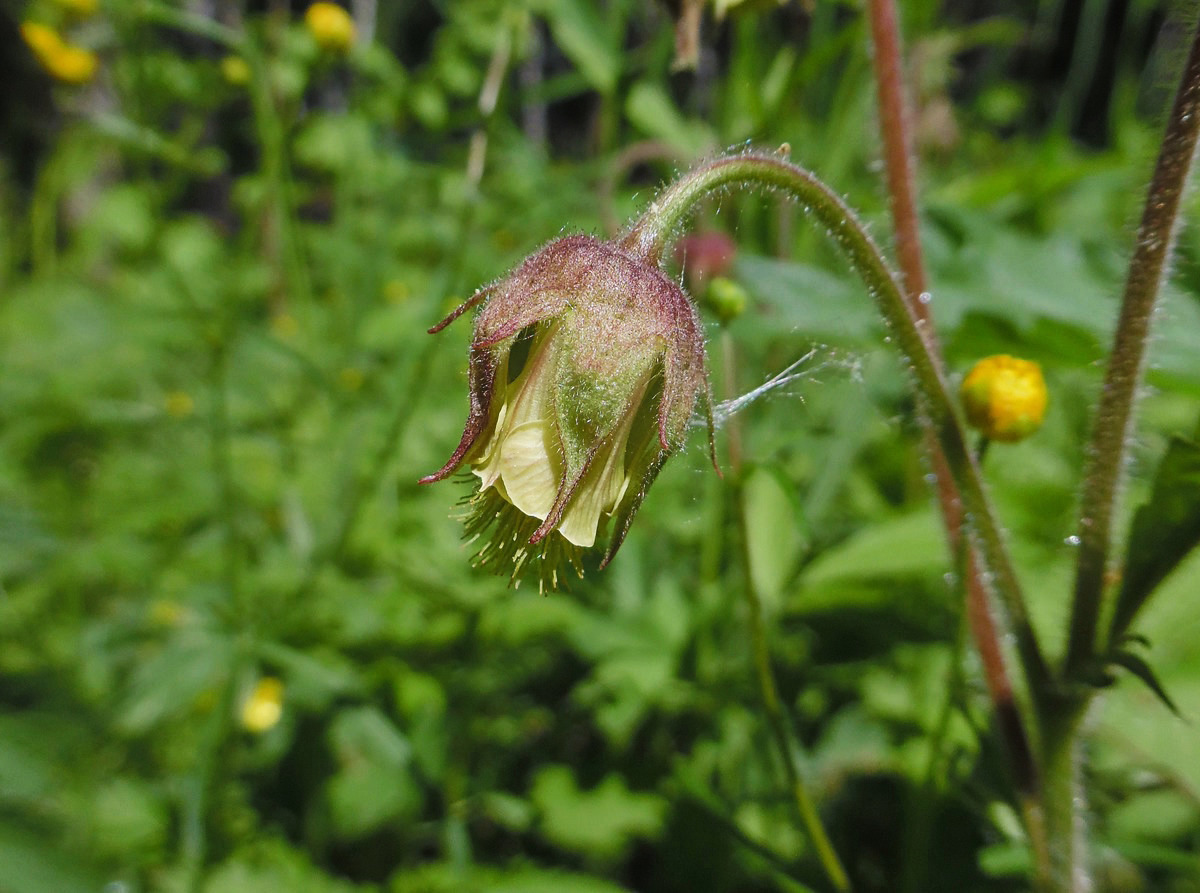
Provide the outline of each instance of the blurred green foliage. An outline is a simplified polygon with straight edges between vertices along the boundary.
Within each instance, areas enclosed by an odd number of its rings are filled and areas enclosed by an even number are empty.
[[[700,71],[672,74],[673,23],[665,5],[584,0],[381,3],[347,56],[322,52],[288,4],[222,4],[219,23],[168,4],[109,1],[83,20],[40,0],[20,13],[62,28],[102,58],[94,84],[52,88],[31,65],[4,92],[55,100],[23,118],[0,184],[0,705],[0,891],[135,891],[734,891],[825,889],[809,845],[793,820],[761,715],[740,592],[748,578],[763,594],[782,694],[808,752],[804,768],[857,890],[1020,890],[1026,859],[974,658],[964,644],[958,587],[929,494],[905,379],[859,286],[795,208],[771,198],[722,199],[697,224],[733,233],[750,309],[725,328],[710,320],[717,395],[732,399],[812,350],[798,377],[729,417],[746,463],[724,483],[707,469],[702,438],[663,472],[614,566],[549,599],[473,572],[451,507],[467,488],[415,486],[454,446],[465,411],[465,323],[434,341],[423,332],[450,307],[562,230],[594,231],[637,210],[672,172],[723,146],[786,144],[886,233],[864,22],[855,3],[722,3],[729,17],[705,20]],[[1147,105],[1168,48],[1117,64],[1104,146],[1085,150],[1069,138],[1097,62],[1084,35],[1056,114],[1018,63],[1065,4],[1046,2],[951,12],[930,1],[904,5],[916,97],[932,307],[952,370],[1001,350],[1040,361],[1051,385],[1051,414],[1038,437],[988,454],[987,471],[1042,632],[1057,647],[1063,625],[1079,468],[1134,218],[1158,135]],[[1139,687],[1121,682],[1095,718],[1094,820],[1105,889],[1200,891],[1200,763],[1195,734]],[[1172,435],[1194,432],[1200,388],[1200,232],[1189,226],[1155,340],[1128,514]],[[1140,625],[1156,672],[1186,717],[1200,717],[1200,562],[1176,570]],[[279,722],[244,728],[242,711],[264,677],[282,680]],[[1158,4],[1130,3],[1129,29],[1153,38]],[[228,77],[228,56],[244,60],[249,80]]]

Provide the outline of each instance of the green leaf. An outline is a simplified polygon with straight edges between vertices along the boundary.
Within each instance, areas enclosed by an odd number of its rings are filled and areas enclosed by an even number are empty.
[[[478,865],[463,866],[449,863],[425,863],[415,867],[407,867],[396,872],[389,887],[390,893],[624,893],[625,888],[603,879],[582,874],[517,864],[497,869]]]
[[[421,805],[421,795],[410,774],[377,764],[364,764],[348,767],[331,778],[326,789],[326,796],[332,828],[338,838],[344,840],[358,839],[397,819],[416,814]]]
[[[793,489],[778,471],[757,466],[748,474],[742,490],[749,569],[752,581],[762,598],[774,606],[784,586],[794,573],[796,562],[804,545],[803,537],[797,518],[798,511],[793,496]]]
[[[203,893],[272,893],[285,890],[295,893],[346,893],[366,889],[343,880],[330,877],[312,863],[308,855],[278,840],[260,838],[241,848],[209,873],[203,888]]]
[[[887,520],[881,520],[851,537],[836,547],[828,550],[810,564],[804,574],[805,587],[875,578],[894,580],[898,577],[922,575],[950,568],[949,558],[940,519],[930,510],[923,510]]]
[[[232,662],[233,644],[228,637],[211,631],[185,628],[173,635],[160,653],[141,663],[133,675],[125,702],[118,711],[117,722],[121,730],[132,735],[142,734],[164,720],[188,711],[198,704],[202,696],[215,692],[224,682]]]
[[[609,28],[597,13],[596,7],[581,0],[538,0],[533,6],[545,16],[555,40],[561,50],[578,68],[580,72],[595,89],[604,94],[610,94],[615,90],[621,67],[621,55]]]
[[[541,831],[547,839],[562,848],[602,857],[618,857],[633,837],[654,835],[661,825],[666,805],[662,799],[653,795],[630,792],[621,778],[612,773],[590,791],[579,790],[569,767],[559,765],[546,767],[539,772],[534,782],[530,797],[542,814]]]
[[[647,135],[663,140],[686,156],[699,157],[709,150],[715,139],[711,131],[703,123],[685,118],[663,88],[659,85],[643,81],[632,86],[626,101],[625,112],[630,121]]]
[[[4,819],[0,819],[0,864],[3,868],[3,879],[0,886],[6,893],[81,893],[103,889],[103,880],[99,872],[65,855],[61,843],[40,832],[35,832]]]
[[[834,344],[858,343],[876,335],[882,328],[878,314],[862,293],[861,286],[852,277],[835,275],[812,265],[739,253],[735,266],[736,278],[747,287],[762,306],[761,319],[750,318],[743,325],[759,323],[777,335],[783,330],[791,329],[803,333],[806,338]]]
[[[1128,554],[1111,626],[1112,636],[1120,636],[1131,623],[1157,587],[1166,577],[1200,541],[1200,443],[1177,437],[1172,439],[1156,475],[1149,500],[1134,514],[1129,537]]]
[[[1171,712],[1182,719],[1182,715],[1174,702],[1168,695],[1150,666],[1144,659],[1128,651],[1116,651],[1108,656],[1109,662],[1123,667],[1143,682]]]

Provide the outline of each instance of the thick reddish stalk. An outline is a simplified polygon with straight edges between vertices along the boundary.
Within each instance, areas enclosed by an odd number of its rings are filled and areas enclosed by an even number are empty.
[[[920,298],[928,290],[918,225],[913,157],[901,59],[898,22],[893,0],[869,0],[868,11],[874,53],[873,59],[887,186],[905,298],[915,318],[922,324],[922,333],[936,362],[941,366],[942,358],[927,303]],[[969,628],[981,660],[1001,736],[1008,753],[1018,788],[1028,795],[1036,786],[1036,771],[1029,742],[1016,702],[1000,643],[1000,635],[980,573],[974,549],[968,547],[965,577]],[[953,549],[958,549],[963,537],[963,510],[946,459],[931,428],[926,424],[924,438],[937,481],[937,492],[945,527]],[[1028,668],[1037,675],[1041,668]]]

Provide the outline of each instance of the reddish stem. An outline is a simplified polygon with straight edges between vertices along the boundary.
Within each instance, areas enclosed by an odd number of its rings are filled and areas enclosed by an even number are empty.
[[[896,9],[892,0],[869,0],[868,11],[874,51],[873,59],[890,207],[895,231],[896,249],[904,286],[904,297],[921,326],[922,334],[938,366],[943,362],[927,304],[920,298],[928,289],[922,254],[916,207],[916,193],[908,111],[905,101]],[[1029,742],[1016,703],[1000,643],[1000,635],[978,567],[974,547],[968,547],[966,565],[966,606],[971,634],[982,662],[988,689],[1019,789],[1031,793],[1036,783],[1036,771]],[[951,548],[957,550],[963,535],[963,509],[944,454],[931,428],[925,424],[925,442],[936,478],[938,498]],[[1030,667],[1036,675],[1041,669]]]

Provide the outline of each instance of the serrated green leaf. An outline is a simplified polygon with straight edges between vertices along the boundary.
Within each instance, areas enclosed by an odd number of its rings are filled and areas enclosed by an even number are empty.
[[[1156,588],[1200,541],[1200,444],[1193,440],[1176,437],[1170,443],[1157,472],[1149,499],[1134,515],[1129,536],[1128,554],[1111,626],[1114,635],[1121,635],[1144,606]]]
[[[579,790],[569,767],[561,766],[546,766],[539,772],[529,796],[542,813],[542,832],[548,840],[563,848],[603,857],[618,856],[634,837],[653,835],[662,824],[666,803],[655,795],[631,792],[619,776],[611,774],[592,790]]]

